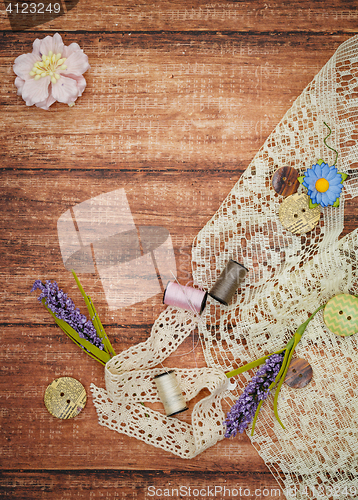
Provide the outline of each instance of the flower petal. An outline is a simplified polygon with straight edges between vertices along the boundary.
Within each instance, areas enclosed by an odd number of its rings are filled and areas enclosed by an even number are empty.
[[[50,93],[47,99],[41,102],[36,103],[35,105],[40,108],[46,110],[48,110],[51,105],[56,101],[53,96],[51,92]]]
[[[17,90],[17,95],[21,96],[22,94],[22,92],[25,81],[19,77],[16,77],[15,82],[15,86],[17,87],[18,91]]]
[[[79,94],[76,80],[69,78],[65,77],[61,75],[60,79],[54,84],[52,84],[52,94],[55,99],[60,102],[69,104],[69,103],[74,101],[78,96]]]
[[[48,98],[49,92],[48,88],[50,81],[50,77],[44,77],[36,81],[32,78],[26,81],[23,87],[22,92],[22,97],[26,102],[27,105],[30,106],[39,102],[43,101]]]
[[[334,176],[336,177],[331,180],[329,180],[330,187],[331,186],[333,186],[341,184],[342,180],[342,178],[340,174],[336,176]]]
[[[306,177],[303,182],[303,186],[310,190],[315,190],[315,185],[317,180],[316,176],[312,177]]]
[[[312,168],[313,171],[317,177],[317,178],[321,178],[322,176],[322,169],[320,165],[319,164],[315,164]]]
[[[30,74],[29,74],[33,67],[35,63],[40,60],[32,53],[26,53],[28,54],[23,54],[17,57],[15,60],[13,67],[15,74],[24,80],[27,80],[31,78]]]
[[[86,82],[85,78],[81,75],[82,76],[78,76],[73,74],[66,74],[66,77],[69,78],[73,79],[77,82],[78,92],[78,96],[81,96],[86,87]]]
[[[327,179],[327,175],[328,176],[330,172],[330,168],[328,164],[323,164],[321,165],[322,173],[322,177]]]
[[[33,43],[33,49],[32,54],[36,56],[38,60],[41,60],[41,56],[40,51],[41,40],[37,38]]]
[[[61,36],[59,33],[55,33],[55,34],[53,37],[53,49],[52,49],[54,54],[63,53],[65,45],[64,44]]]
[[[317,192],[315,196],[315,200],[317,200],[313,203],[318,203],[320,204],[322,200],[322,193],[318,192]]]
[[[335,199],[340,196],[343,186],[342,184],[339,184],[335,186],[330,186],[330,188],[327,192],[327,193],[333,200],[333,204],[335,200]]]
[[[307,169],[305,173],[304,172],[304,177],[313,177],[317,178],[317,177],[312,167],[311,169]]]
[[[330,198],[328,194],[328,192],[324,192],[326,193],[321,193],[322,195],[320,204],[324,207],[330,204]],[[335,199],[333,202],[334,203]]]
[[[68,46],[64,46],[64,49],[62,55],[63,57],[68,58],[72,53],[76,51],[81,50],[80,46],[76,43],[72,43]]]
[[[331,166],[329,170],[329,173],[325,176],[327,180],[330,180],[334,178],[337,174],[338,170],[335,166]]]
[[[54,54],[61,53],[61,55],[64,49],[64,45],[62,39],[62,38],[57,32],[53,37],[49,36],[45,37],[42,41],[41,39],[40,47],[40,51],[41,55],[48,55],[49,51],[52,51]]]
[[[84,54],[82,49],[74,52],[67,58],[65,62],[67,69],[62,72],[63,75],[72,74],[78,76],[80,76],[90,68],[88,61],[88,55]]]

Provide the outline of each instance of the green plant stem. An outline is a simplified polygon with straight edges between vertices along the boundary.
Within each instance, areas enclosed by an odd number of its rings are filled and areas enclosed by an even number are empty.
[[[326,139],[329,138],[332,132],[330,127],[328,126],[326,122],[323,122],[325,126],[329,129],[329,133],[324,139],[324,143],[326,146],[328,148],[336,153],[336,159],[334,165],[336,165],[338,158],[338,151],[331,147],[326,143]]]
[[[296,347],[300,341],[309,323],[319,311],[323,309],[326,304],[325,304],[318,307],[305,322],[301,324],[283,349],[276,351],[271,354],[262,357],[256,360],[246,364],[225,374],[229,378],[235,376],[257,367],[265,363],[268,358],[274,354],[280,354],[285,353],[279,372],[274,380],[271,384],[268,390],[270,392],[277,385],[274,400],[274,413],[277,420],[284,430],[285,428],[279,417],[277,407],[280,390],[286,377],[289,366]],[[261,400],[255,412],[251,433],[253,435],[259,412],[264,401]]]
[[[283,383],[286,377],[287,373],[291,360],[296,348],[302,337],[302,336],[311,320],[312,320],[317,313],[325,307],[325,303],[324,305],[318,307],[310,316],[306,321],[299,326],[294,335],[287,344],[285,356],[279,373],[274,381],[273,386],[271,385],[269,389],[270,390],[278,383],[275,393],[274,402],[274,413],[277,420],[284,429],[285,428],[280,419],[278,413],[277,407],[279,394]]]
[[[83,297],[89,313],[92,322],[96,330],[98,336],[102,339],[105,350],[109,355],[111,357],[115,356],[116,354],[106,334],[103,326],[99,318],[92,301],[90,297],[86,295],[86,294],[74,270],[71,271],[75,279],[77,285]]]
[[[45,298],[41,301],[47,310],[53,317],[56,323],[67,336],[75,343],[82,348],[84,348],[85,352],[91,357],[95,359],[99,362],[104,365],[108,362],[110,358],[109,354],[105,351],[103,351],[96,346],[95,347],[92,343],[81,337],[79,335],[68,323],[63,320],[58,318],[45,304]]]
[[[252,362],[246,364],[232,371],[226,373],[226,377],[229,378],[245,372],[256,367],[261,365],[265,363],[265,362],[271,355],[276,354],[280,354],[287,348],[285,348],[270,354],[262,357]]]
[[[263,405],[264,400],[261,400],[256,410],[253,421],[251,433],[251,436],[253,436],[255,427],[256,426],[256,422],[262,405]]]
[[[115,356],[116,354],[108,338],[103,326],[97,313],[93,303],[90,297],[88,295],[88,299],[90,303],[90,305],[93,311],[93,317],[95,317],[96,318],[99,329],[98,335],[102,339],[106,350],[110,356]]]

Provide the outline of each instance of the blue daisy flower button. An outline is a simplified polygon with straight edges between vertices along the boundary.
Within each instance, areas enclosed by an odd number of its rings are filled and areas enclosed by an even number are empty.
[[[347,174],[338,171],[337,167],[333,166],[330,166],[322,160],[318,160],[318,162],[312,166],[312,168],[307,169],[303,176],[299,177],[298,180],[307,190],[307,194],[310,199],[310,209],[318,205],[325,207],[329,206],[338,207],[339,205],[339,201],[343,187],[343,181],[347,178]]]

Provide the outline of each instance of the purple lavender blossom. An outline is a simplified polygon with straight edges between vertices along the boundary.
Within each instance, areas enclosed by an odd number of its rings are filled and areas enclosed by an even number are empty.
[[[63,320],[67,323],[78,333],[80,337],[86,339],[101,350],[104,350],[103,342],[98,336],[92,321],[84,316],[75,305],[71,298],[59,288],[57,283],[46,280],[44,285],[40,280],[36,280],[31,290],[31,292],[37,289],[41,289],[41,293],[37,299],[41,302],[43,298],[47,307],[54,313],[56,317]]]
[[[279,372],[284,358],[284,353],[282,354],[274,354],[270,356],[245,388],[243,392],[228,413],[224,425],[226,426],[225,437],[235,436],[237,432],[242,433],[252,421],[260,401],[267,399],[270,392],[269,388]]]

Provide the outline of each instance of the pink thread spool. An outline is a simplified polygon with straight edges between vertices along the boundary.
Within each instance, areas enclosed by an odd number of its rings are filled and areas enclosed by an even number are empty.
[[[163,303],[169,305],[186,310],[200,314],[202,313],[205,307],[207,298],[207,292],[187,286],[183,286],[175,282],[169,281],[164,292],[163,299]]]

